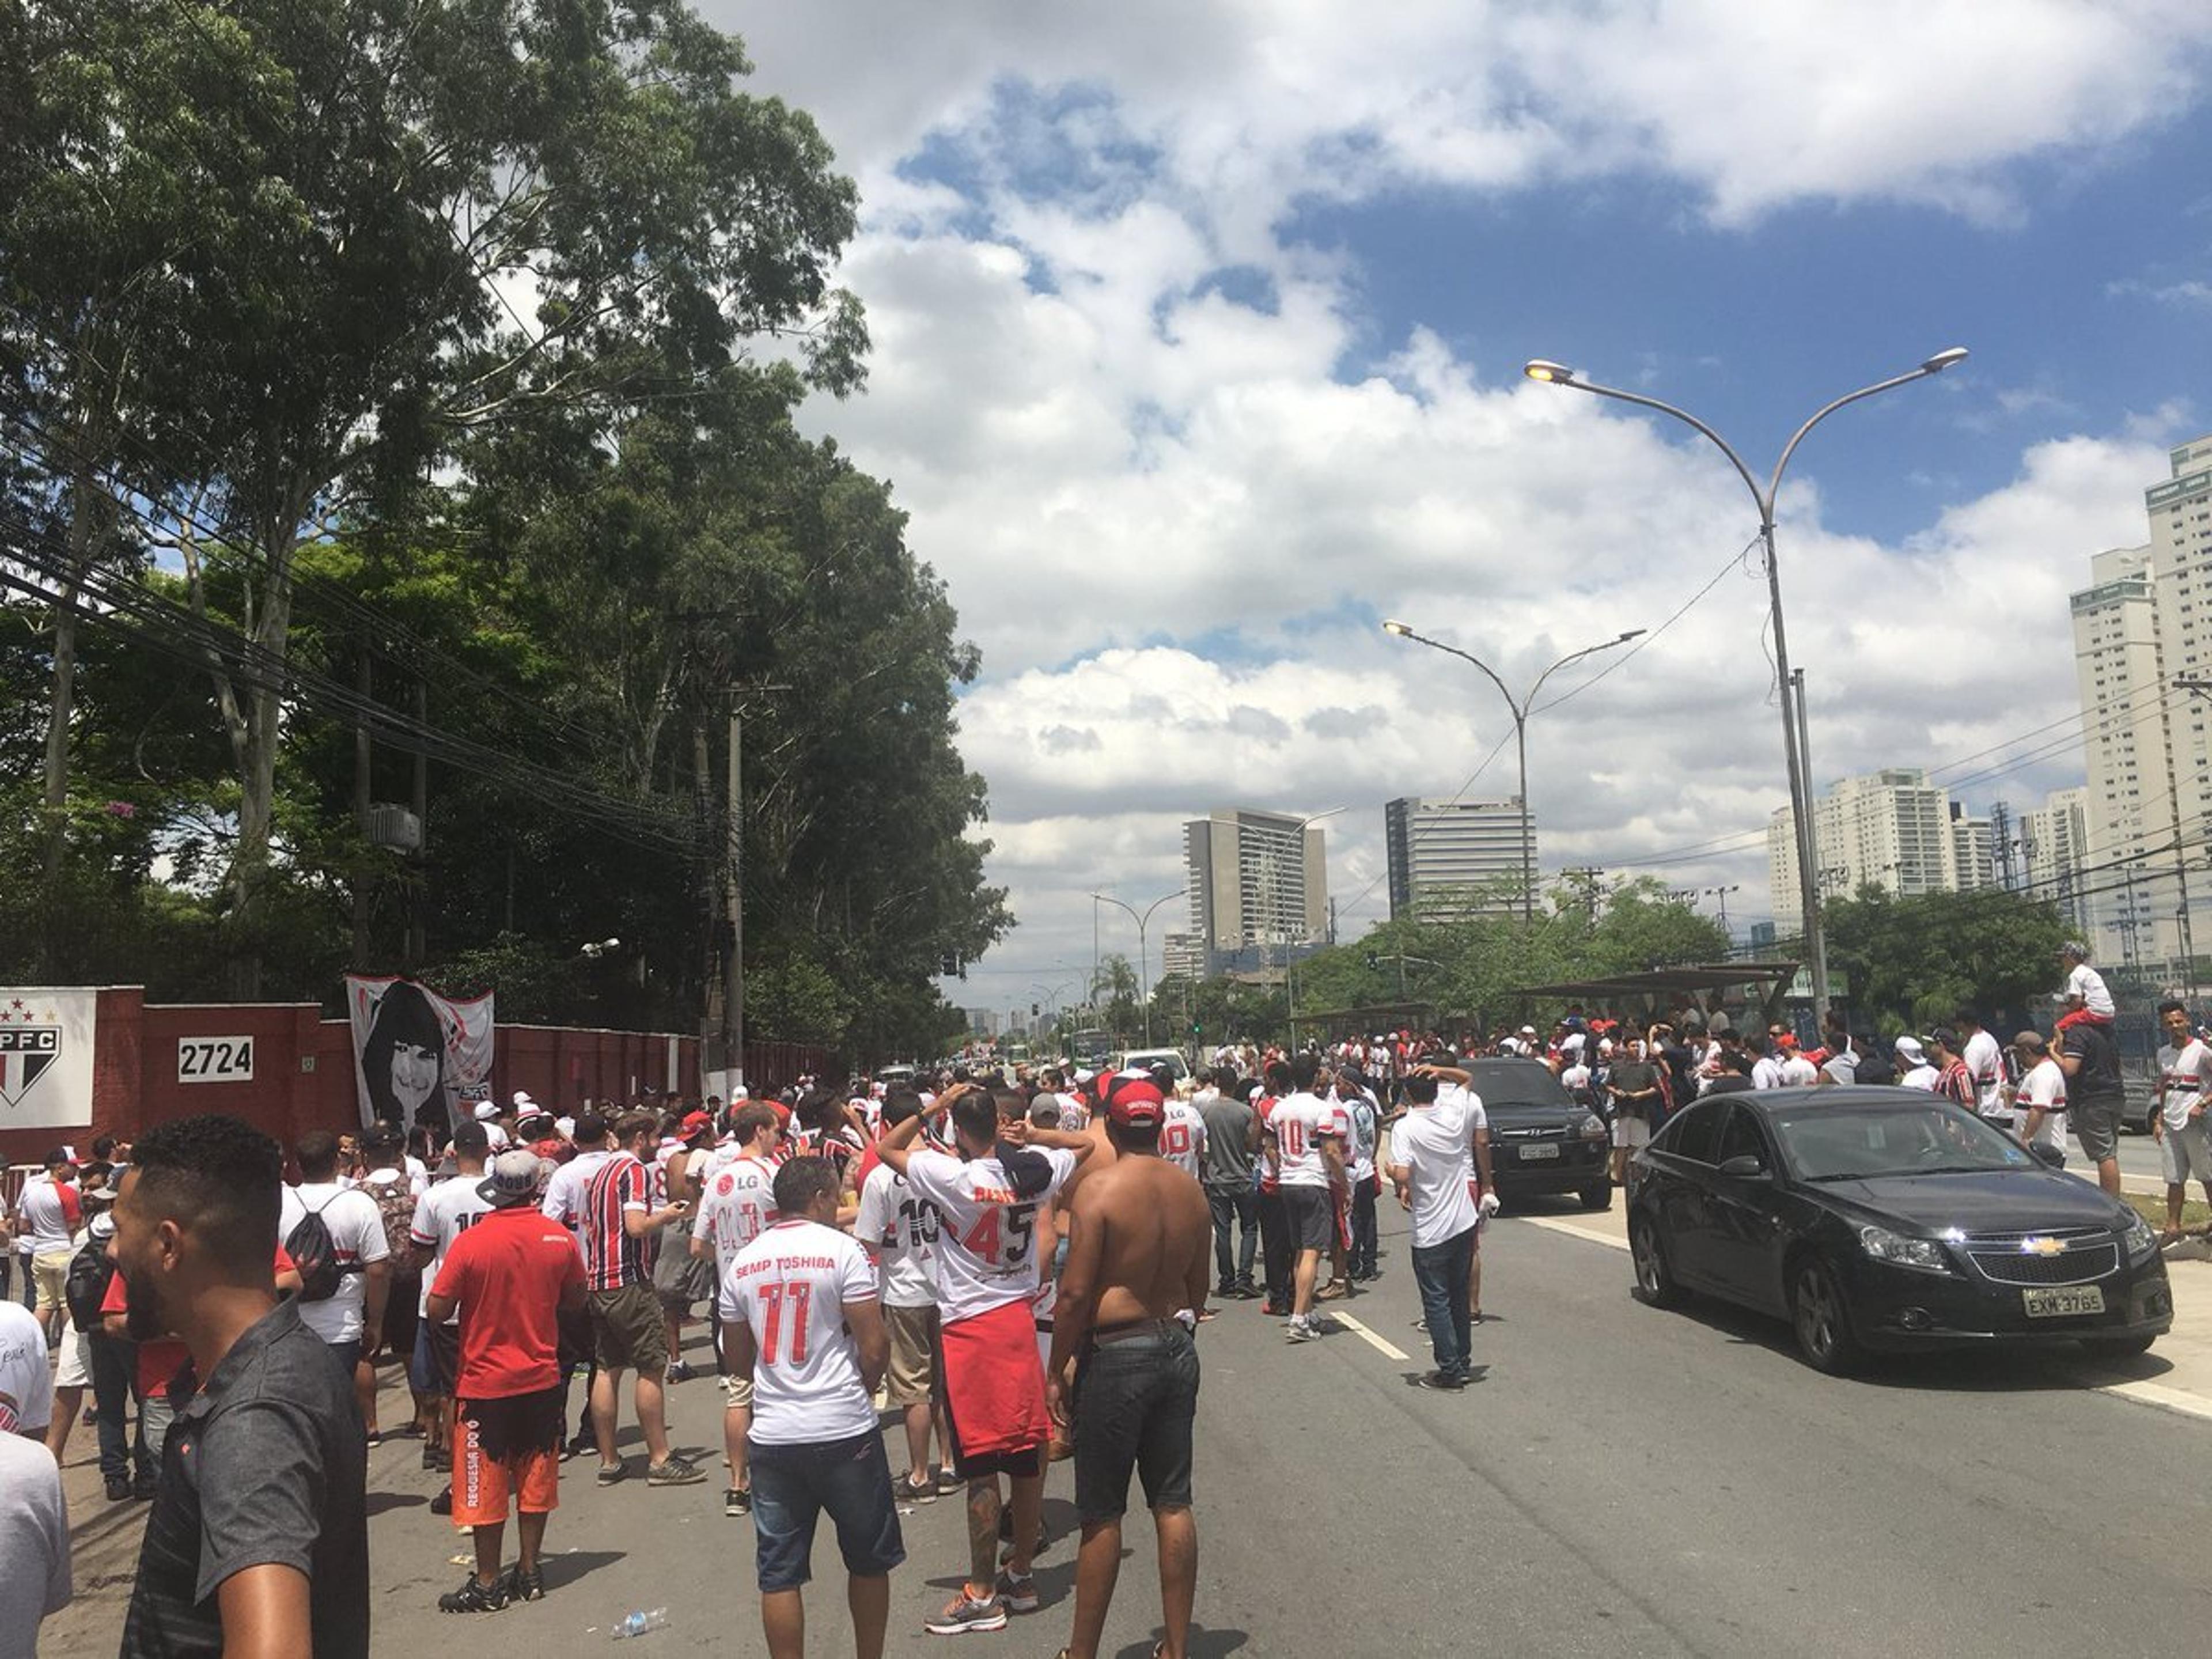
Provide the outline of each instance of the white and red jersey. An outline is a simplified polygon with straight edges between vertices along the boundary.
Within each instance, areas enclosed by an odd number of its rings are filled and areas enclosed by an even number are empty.
[[[707,1173],[692,1236],[708,1240],[714,1249],[718,1279],[726,1279],[734,1259],[775,1219],[773,1196],[774,1166],[758,1158],[742,1154]]]
[[[877,1163],[862,1180],[854,1235],[872,1252],[880,1267],[882,1300],[887,1307],[929,1307],[936,1304],[934,1256],[943,1224],[934,1204],[917,1195],[905,1178],[886,1164]]]
[[[876,1274],[866,1253],[855,1240],[833,1228],[803,1218],[775,1223],[738,1255],[723,1281],[719,1306],[723,1322],[749,1326],[756,1345],[750,1438],[765,1445],[818,1444],[875,1434],[878,1420],[861,1374],[857,1347],[846,1325],[843,1306],[877,1301]]]
[[[588,1289],[609,1291],[633,1285],[649,1284],[659,1249],[655,1235],[629,1236],[623,1218],[627,1213],[651,1212],[658,1187],[656,1170],[627,1152],[617,1152],[592,1174],[583,1200],[581,1232]]]
[[[1013,1303],[1031,1301],[1040,1285],[1036,1217],[1060,1190],[1076,1166],[1075,1152],[1055,1148],[1031,1149],[1050,1164],[1050,1178],[1042,1190],[1027,1198],[1018,1197],[1000,1161],[992,1157],[968,1159],[920,1149],[909,1157],[906,1178],[915,1195],[934,1205],[944,1223],[933,1258],[940,1317],[948,1325]]]
[[[1327,1167],[1322,1157],[1321,1144],[1323,1139],[1340,1135],[1340,1121],[1335,1106],[1304,1091],[1287,1097],[1277,1103],[1267,1120],[1279,1148],[1279,1183],[1284,1187],[1327,1188],[1328,1182]]]
[[[1207,1133],[1200,1109],[1194,1103],[1171,1097],[1165,1102],[1158,1142],[1158,1154],[1196,1178],[1201,1175]]]

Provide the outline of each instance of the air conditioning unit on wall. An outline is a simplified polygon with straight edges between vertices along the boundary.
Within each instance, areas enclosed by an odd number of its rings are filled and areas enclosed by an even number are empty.
[[[373,845],[410,853],[421,850],[422,841],[421,821],[410,809],[394,803],[374,803],[368,809],[367,824],[368,837]]]

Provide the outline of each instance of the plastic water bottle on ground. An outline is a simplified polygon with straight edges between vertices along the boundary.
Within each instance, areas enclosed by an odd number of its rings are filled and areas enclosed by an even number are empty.
[[[617,1640],[641,1636],[649,1632],[666,1627],[671,1622],[667,1607],[633,1611],[617,1621],[613,1627],[613,1638]]]

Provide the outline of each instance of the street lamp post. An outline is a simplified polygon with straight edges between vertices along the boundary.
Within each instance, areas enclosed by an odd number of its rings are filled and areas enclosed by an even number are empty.
[[[1776,500],[1783,474],[1797,446],[1822,419],[1846,405],[1939,373],[1967,358],[1966,347],[1951,347],[1929,356],[1913,369],[1838,397],[1816,410],[1789,439],[1764,489],[1736,451],[1710,426],[1687,411],[1662,400],[1582,379],[1573,369],[1550,360],[1532,359],[1523,368],[1529,380],[1566,386],[1658,411],[1686,422],[1723,452],[1753,495],[1760,513],[1759,537],[1765,562],[1775,657],[1801,893],[1804,944],[1811,963],[1815,1019],[1824,1021],[1830,1005],[1809,787],[1800,740],[1791,667],[1789,660],[1774,540]]]
[[[1519,803],[1522,817],[1522,840],[1524,926],[1533,922],[1535,872],[1532,815],[1528,796],[1526,726],[1534,701],[1544,683],[1559,669],[1593,654],[1632,641],[1646,631],[1638,628],[1563,656],[1544,670],[1518,702],[1497,673],[1469,653],[1418,633],[1402,621],[1387,620],[1382,624],[1386,632],[1453,655],[1473,665],[1491,681],[1506,702],[1515,724],[1519,777]]]
[[[1143,1007],[1145,1046],[1148,1048],[1152,1044],[1151,1000],[1147,988],[1148,962],[1146,937],[1150,916],[1162,905],[1186,895],[1189,890],[1185,887],[1156,899],[1140,914],[1130,905],[1110,896],[1094,892],[1090,895],[1095,901],[1112,904],[1129,914],[1139,925],[1140,954],[1138,990]]]

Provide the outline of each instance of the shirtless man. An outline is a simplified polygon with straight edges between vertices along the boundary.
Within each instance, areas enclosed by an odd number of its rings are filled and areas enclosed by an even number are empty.
[[[1048,1382],[1048,1403],[1056,1419],[1074,1421],[1076,1498],[1081,1531],[1072,1640],[1060,1659],[1095,1659],[1120,1567],[1122,1519],[1132,1469],[1139,1474],[1156,1526],[1165,1633],[1155,1653],[1184,1659],[1194,1595],[1197,1535],[1191,1510],[1192,1435],[1200,1372],[1192,1334],[1206,1290],[1212,1214],[1198,1182],[1158,1154],[1164,1107],[1159,1089],[1145,1077],[1115,1077],[1101,1114],[1113,1161],[1094,1164],[1069,1200],[1070,1243],[1061,1277]]]

